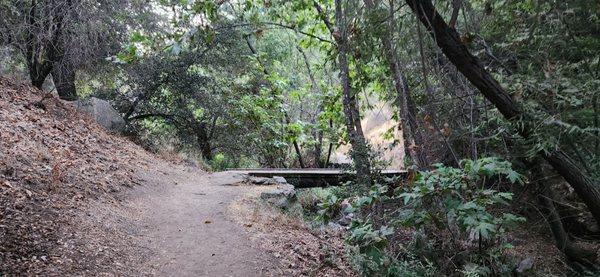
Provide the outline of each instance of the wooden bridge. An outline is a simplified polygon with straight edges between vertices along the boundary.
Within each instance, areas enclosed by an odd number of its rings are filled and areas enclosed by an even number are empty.
[[[279,176],[284,178],[291,184],[299,188],[323,187],[339,185],[347,181],[355,179],[356,173],[340,169],[275,169],[236,169],[235,171],[243,172],[251,176],[260,177],[271,177]],[[398,177],[405,177],[408,171],[401,170],[383,170],[376,175],[387,178]]]

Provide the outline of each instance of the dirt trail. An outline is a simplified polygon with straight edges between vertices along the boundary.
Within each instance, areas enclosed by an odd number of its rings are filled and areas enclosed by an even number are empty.
[[[130,192],[124,199],[125,220],[120,220],[118,224],[130,231],[134,248],[145,249],[148,254],[142,267],[152,275],[167,276],[255,276],[278,275],[273,257],[261,250],[256,241],[250,240],[242,225],[229,220],[226,209],[235,198],[245,193],[249,187],[230,185],[244,180],[242,173],[228,172],[209,174],[183,167],[172,167],[168,171],[143,173],[142,178],[146,183]]]

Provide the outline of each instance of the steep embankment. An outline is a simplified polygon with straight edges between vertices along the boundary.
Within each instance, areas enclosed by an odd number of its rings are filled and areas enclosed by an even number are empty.
[[[91,199],[111,199],[111,193],[136,184],[135,171],[154,159],[139,147],[125,139],[109,134],[92,120],[78,113],[68,104],[58,99],[54,95],[45,93],[25,85],[18,85],[6,79],[0,79],[0,273],[20,273],[24,274],[47,273],[51,270],[64,270],[83,271],[95,266],[98,256],[95,246],[79,239],[71,229],[79,223],[74,220]]]

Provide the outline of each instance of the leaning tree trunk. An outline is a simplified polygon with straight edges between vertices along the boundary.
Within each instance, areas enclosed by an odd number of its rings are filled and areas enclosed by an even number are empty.
[[[542,211],[545,215],[545,217],[554,238],[556,247],[565,254],[565,255],[571,262],[579,264],[584,267],[589,267],[593,265],[596,259],[596,252],[580,247],[570,240],[569,236],[565,230],[560,216],[555,207],[555,198],[554,193],[550,187],[546,186],[547,187],[541,187],[542,193],[538,195],[538,199],[542,207]]]
[[[555,244],[558,249],[563,252],[574,268],[580,269],[581,267],[588,268],[592,268],[597,256],[596,252],[581,247],[572,241],[564,227],[564,217],[561,216],[557,210],[555,203],[559,203],[554,191],[551,186],[545,184],[539,180],[544,180],[544,171],[537,158],[535,161],[527,163],[531,166],[532,179],[537,181],[533,185],[542,192],[536,196],[541,207],[540,211],[543,213],[552,234],[555,240]]]
[[[461,43],[459,35],[454,29],[447,25],[430,0],[406,0],[406,2],[421,22],[428,30],[444,54],[469,81],[495,106],[506,119],[513,122],[521,120],[525,124],[517,130],[525,138],[532,136],[530,131],[534,129],[527,115],[522,112],[511,97],[482,65],[478,58],[472,55],[465,45]],[[569,156],[558,148],[547,152],[542,151],[538,153],[571,185],[577,194],[587,206],[598,224],[600,224],[600,191],[591,179],[585,175]]]

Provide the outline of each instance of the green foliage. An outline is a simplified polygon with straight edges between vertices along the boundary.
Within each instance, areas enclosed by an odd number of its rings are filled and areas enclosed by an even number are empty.
[[[335,218],[339,214],[341,210],[341,206],[343,199],[338,198],[335,194],[329,194],[323,201],[318,204],[318,215],[317,220],[324,222],[328,222]]]
[[[350,227],[348,240],[355,248],[355,257],[365,275],[430,275],[440,259],[451,259],[444,255],[434,257],[426,252],[436,247],[466,254],[454,259],[463,275],[487,275],[502,272],[504,237],[522,218],[507,212],[513,196],[510,191],[525,180],[508,162],[484,156],[514,157],[518,151],[532,156],[559,148],[570,154],[591,178],[600,179],[599,72],[600,60],[599,18],[595,1],[573,0],[558,2],[525,0],[503,1],[476,0],[463,2],[456,28],[467,46],[531,117],[509,124],[440,54],[435,43],[410,15],[409,9],[394,2],[373,2],[373,7],[366,8],[363,1],[342,1],[343,15],[347,23],[348,55],[350,83],[363,111],[374,107],[371,100],[386,102],[395,107],[397,94],[381,37],[389,37],[414,104],[417,135],[424,137],[423,145],[417,145],[431,162],[443,162],[430,171],[420,172],[409,186],[391,194],[386,186],[351,186],[344,193],[335,189],[313,190],[299,198],[306,213],[322,222],[338,219],[345,199],[354,195],[350,211],[359,215]],[[343,30],[329,30],[325,23],[335,24],[334,1],[247,1],[161,0],[153,2],[153,8],[160,11],[145,25],[129,27],[117,33],[130,39],[120,41],[121,51],[106,51],[112,70],[78,73],[83,93],[109,97],[128,118],[131,133],[151,149],[164,149],[168,143],[177,151],[202,148],[207,162],[215,170],[251,165],[270,167],[294,167],[299,165],[293,144],[299,145],[301,155],[309,166],[319,166],[329,143],[336,145],[348,143],[341,95],[335,33]],[[391,235],[400,228],[415,228],[423,237],[415,240],[412,257],[397,258],[386,251],[395,242]],[[448,18],[453,10],[449,3],[434,1],[444,18]],[[382,136],[396,145],[403,139],[395,136],[396,126]],[[7,15],[20,13],[12,3],[0,1]],[[533,134],[527,140],[515,135],[517,129],[526,129]],[[451,239],[443,243],[434,235],[442,233]],[[324,10],[322,15],[315,8],[315,2]],[[393,120],[400,121],[399,113],[394,111]],[[372,153],[358,153],[371,159]]]
[[[533,118],[534,123],[527,128],[535,130],[536,136],[525,142],[533,149],[527,154],[532,155],[539,151],[551,151],[559,147],[573,156],[588,175],[598,180],[600,170],[600,139],[598,113],[598,92],[600,88],[598,65],[600,58],[600,39],[598,35],[600,18],[597,12],[597,4],[592,1],[573,0],[560,2],[521,0],[517,1],[497,1],[492,4],[485,1],[473,1],[474,14],[484,14],[479,31],[488,44],[488,52],[493,52],[502,64],[492,67],[502,84],[512,92],[513,96]]]
[[[391,226],[395,224],[393,220],[387,224],[381,223],[396,212],[388,211],[383,214],[375,215],[374,210],[381,209],[382,206],[392,200],[388,195],[388,191],[387,186],[375,184],[364,196],[355,198],[349,211],[363,216],[354,218],[349,228],[346,240],[350,246],[350,257],[357,270],[364,276],[437,276],[437,270],[433,264],[426,260],[421,261],[410,253],[397,253],[405,256],[402,258],[397,258],[400,256],[388,252],[388,247],[392,244],[396,244],[392,237],[396,234],[395,228]]]
[[[302,209],[304,214],[309,221],[313,221],[319,223],[326,223],[331,220],[334,220],[337,215],[341,210],[341,203],[347,193],[345,193],[338,187],[330,187],[326,188],[313,188],[298,191],[298,201]]]
[[[358,219],[352,221],[347,239],[348,243],[355,247],[354,259],[359,270],[362,274],[367,276],[380,275],[388,275],[383,273],[389,270],[389,266],[392,264],[393,260],[385,254],[385,249],[389,242],[388,237],[394,233],[394,229],[384,225],[376,229],[371,221]]]
[[[234,167],[234,165],[232,161],[222,153],[219,153],[214,156],[212,161],[210,161],[210,165],[213,171],[223,171],[228,169]]]
[[[497,190],[508,184],[517,185],[523,183],[523,177],[513,170],[510,163],[496,158],[484,158],[477,160],[463,160],[460,164],[461,168],[448,167],[439,164],[431,171],[419,172],[410,186],[398,188],[391,198],[386,185],[375,185],[362,196],[354,197],[349,211],[358,215],[353,220],[348,230],[347,241],[352,247],[351,256],[358,270],[365,276],[434,276],[441,272],[459,271],[468,276],[486,276],[510,273],[513,267],[512,260],[504,254],[504,250],[513,247],[506,239],[506,234],[525,219],[505,211],[512,199],[512,193]],[[392,238],[397,234],[396,229],[414,230],[413,242],[404,246],[401,253],[390,253],[388,249],[398,247]],[[334,197],[326,197],[320,207],[325,208],[322,213],[333,219],[339,199]],[[446,259],[452,259],[453,268],[447,268]],[[390,209],[384,207],[395,207]]]
[[[510,244],[504,242],[506,232],[526,219],[504,211],[500,208],[508,206],[513,193],[498,191],[490,188],[498,185],[505,180],[511,183],[522,183],[522,177],[511,168],[510,163],[493,158],[483,158],[475,161],[465,160],[461,161],[462,169],[447,167],[438,164],[434,170],[427,172],[421,172],[412,186],[397,194],[407,206],[401,213],[401,224],[423,230],[428,234],[432,232],[448,232],[455,250],[462,249],[460,245],[462,241],[470,242],[472,246],[467,248],[471,255],[465,259],[469,261],[466,265],[471,273],[476,269],[489,271],[487,275],[508,270],[502,262],[501,251],[506,248],[511,248]]]

